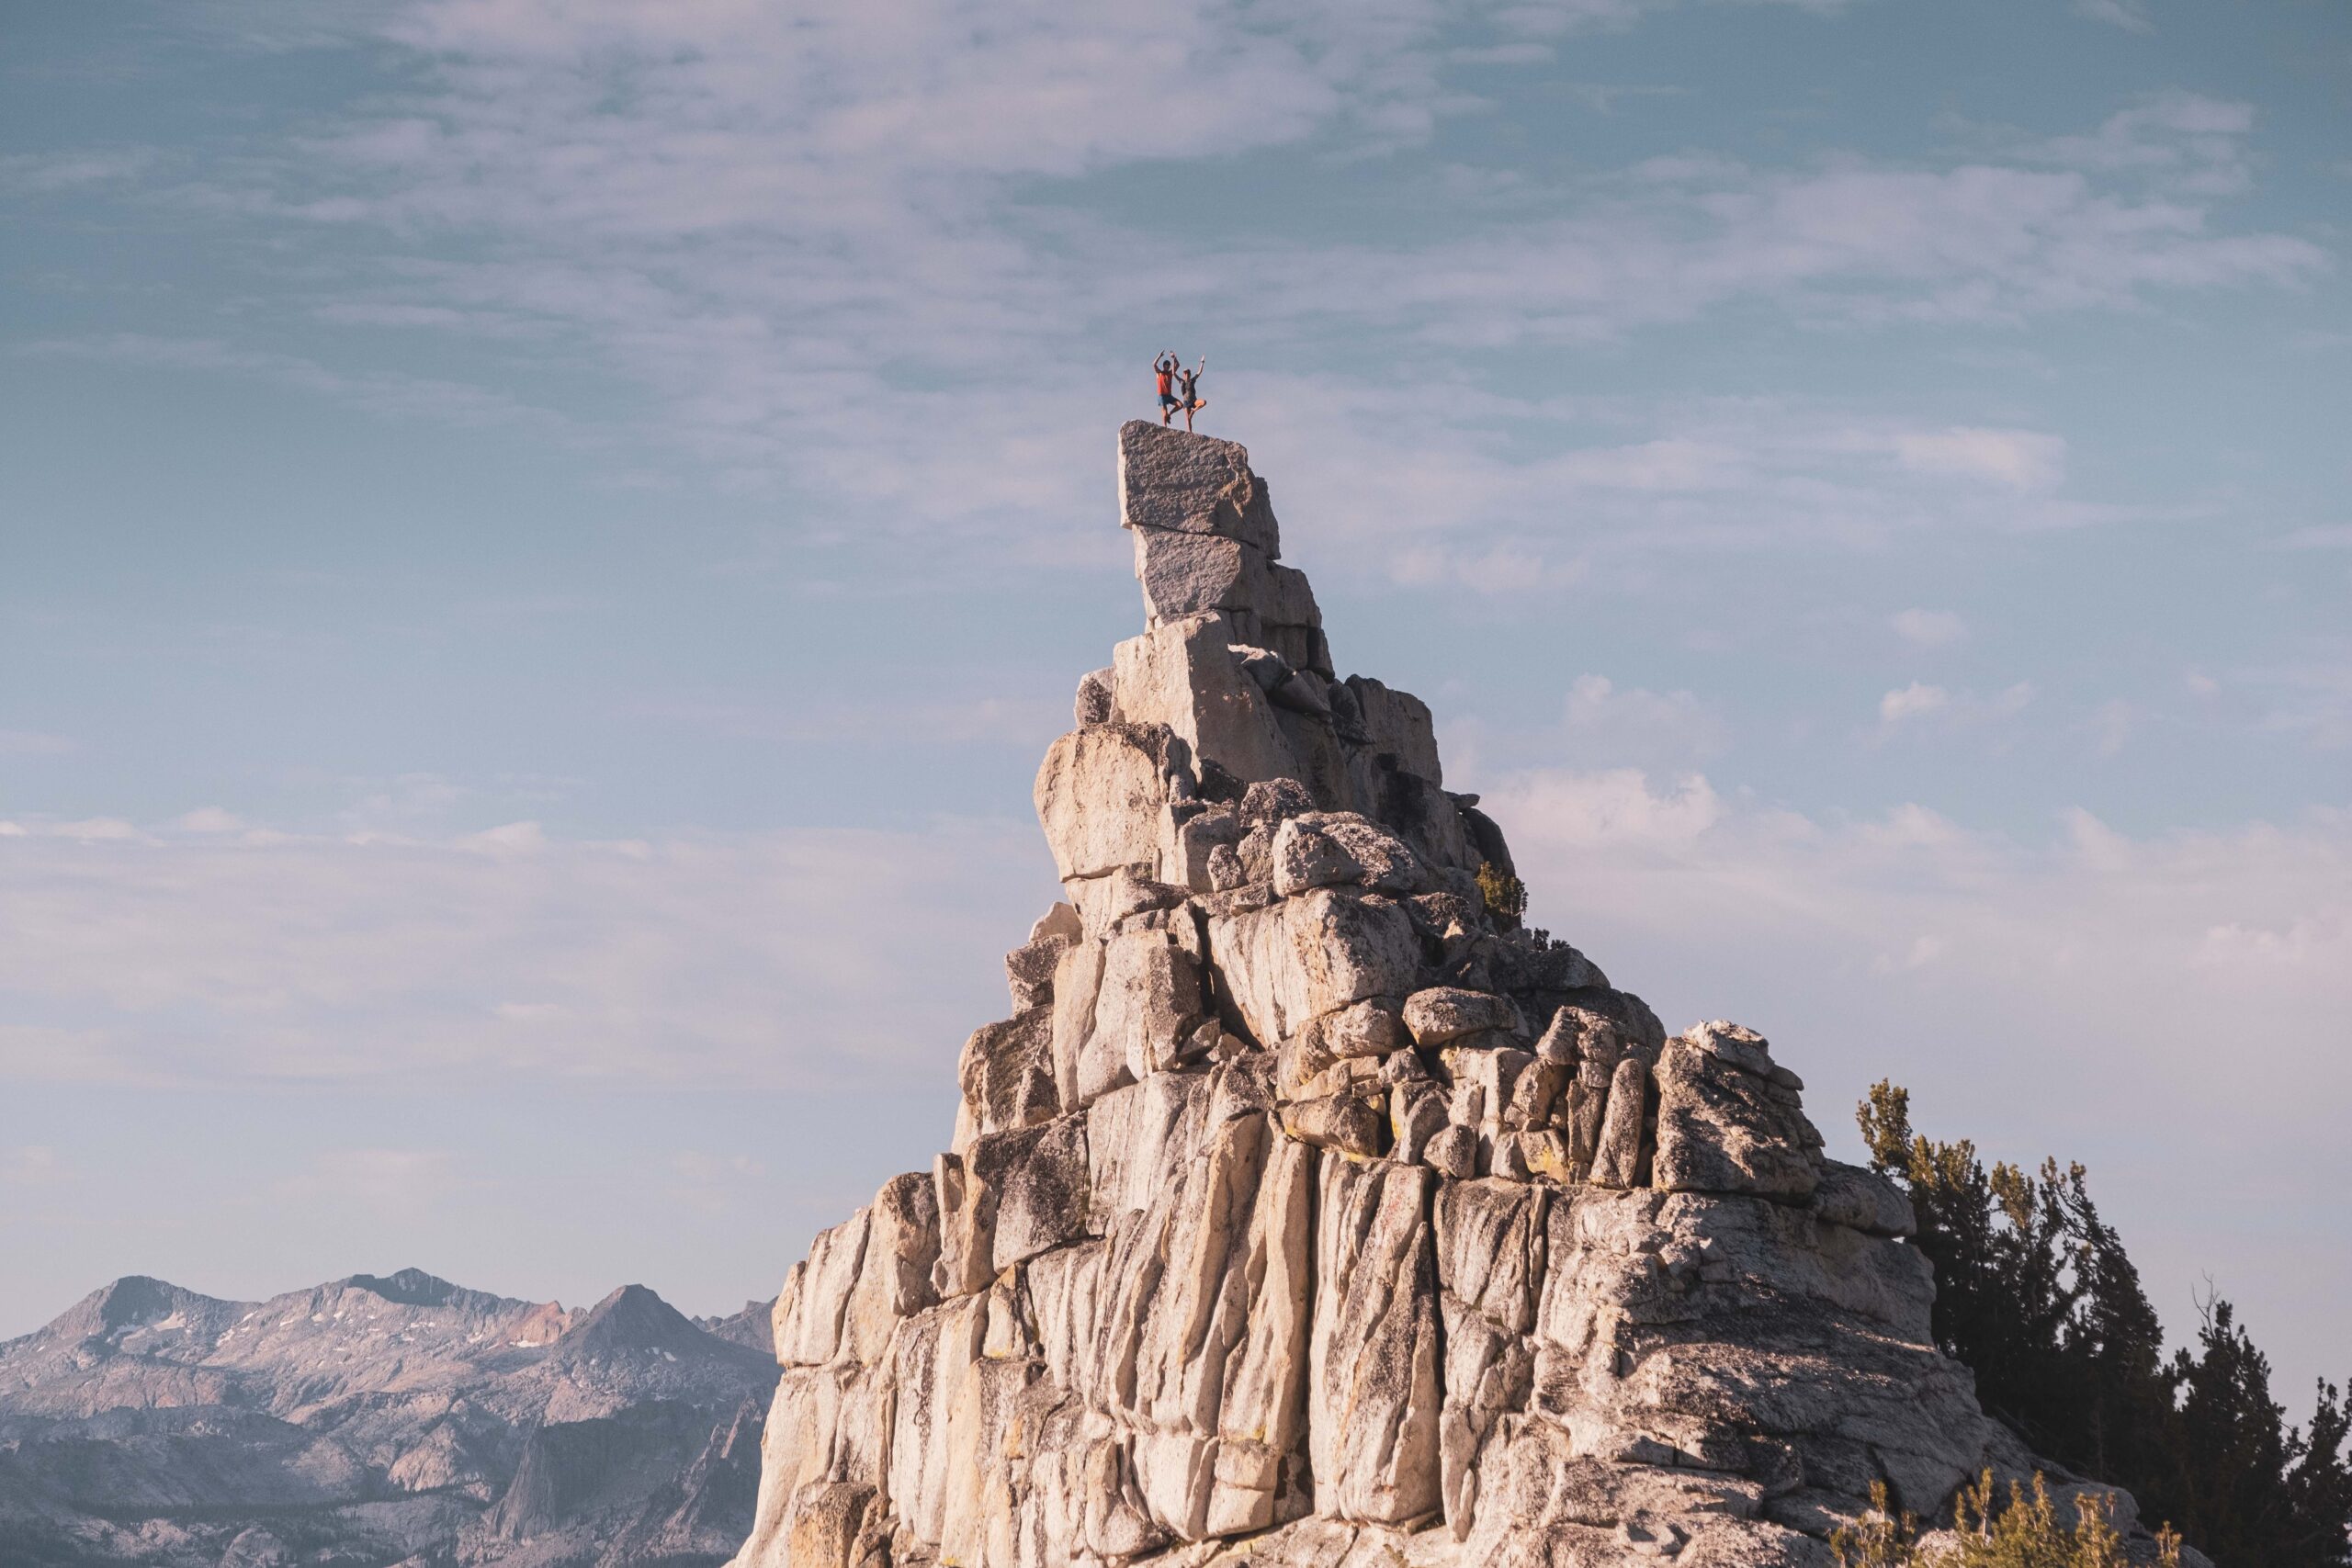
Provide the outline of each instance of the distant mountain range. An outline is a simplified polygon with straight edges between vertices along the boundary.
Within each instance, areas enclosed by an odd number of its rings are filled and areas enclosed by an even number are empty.
[[[10,1567],[320,1568],[707,1568],[735,1551],[752,1521],[763,1419],[775,1380],[766,1303],[725,1318],[688,1319],[643,1286],[625,1286],[587,1310],[500,1298],[407,1269],[387,1277],[359,1275],[256,1303],[221,1301],[142,1276],[115,1280],[32,1335],[0,1344],[0,1560]]]

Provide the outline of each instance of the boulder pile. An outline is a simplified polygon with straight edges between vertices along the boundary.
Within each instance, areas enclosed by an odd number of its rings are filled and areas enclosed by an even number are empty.
[[[1035,803],[1067,894],[1006,959],[1012,1016],[975,1032],[956,1064],[963,1100],[950,1145],[927,1171],[898,1176],[792,1269],[774,1311],[780,1382],[766,1427],[758,1520],[739,1568],[1168,1564],[1827,1565],[1826,1537],[1884,1483],[1897,1505],[1931,1517],[1978,1470],[2029,1471],[2032,1456],[1978,1408],[1970,1375],[1932,1346],[1930,1278],[1904,1196],[1873,1173],[1826,1158],[1793,1074],[1753,1031],[1713,1021],[1675,1035],[1580,953],[1520,924],[1510,850],[1475,795],[1447,790],[1427,705],[1371,678],[1338,676],[1307,580],[1284,563],[1267,491],[1239,446],[1131,422],[1118,437],[1122,525],[1132,532],[1147,627],[1079,683],[1074,728],[1051,747]]]

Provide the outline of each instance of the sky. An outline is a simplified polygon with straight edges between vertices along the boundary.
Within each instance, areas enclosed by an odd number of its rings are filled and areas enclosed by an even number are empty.
[[[1849,1108],[1882,1076],[1909,1087],[1919,1128],[2017,1163],[2080,1159],[2177,1341],[2214,1291],[2234,1302],[2300,1417],[2314,1378],[2352,1376],[2352,11],[2325,0],[1822,0],[1102,6],[475,0],[0,2],[0,1336],[25,1332],[125,1272],[241,1299],[413,1264],[475,1287],[574,1304],[635,1280],[700,1314],[770,1296],[809,1237],[947,1142],[962,1039],[1008,1007],[998,961],[1056,896],[1028,791],[1080,677],[1141,625],[1112,484],[1115,424],[1150,411],[1150,355],[1205,356],[1204,429],[1250,446],[1340,662],[1432,702],[1452,786],[1481,792],[1531,884],[1532,915],[1680,1026],[1727,1017],[1767,1033],[1838,1155],[1860,1156]]]

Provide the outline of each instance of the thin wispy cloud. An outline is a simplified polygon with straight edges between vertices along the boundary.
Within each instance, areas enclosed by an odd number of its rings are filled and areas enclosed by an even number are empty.
[[[1075,467],[1056,440],[1112,392],[1094,346],[1133,319],[1198,312],[1293,362],[1312,363],[1352,333],[1402,334],[1412,355],[1596,342],[1759,304],[1816,331],[1905,321],[2011,325],[2054,312],[2136,309],[2179,289],[2295,287],[2330,264],[2302,235],[2233,227],[2219,205],[2249,167],[2250,107],[2184,94],[2116,110],[2073,135],[1997,141],[1996,156],[1899,164],[1841,153],[1790,168],[1687,156],[1521,183],[1507,216],[1464,202],[1457,221],[1377,244],[1284,232],[1281,220],[1227,232],[1157,232],[1077,200],[1072,184],[1105,171],[1254,152],[1310,159],[1340,145],[1425,143],[1445,117],[1475,107],[1454,81],[1464,25],[1508,43],[1635,18],[1642,6],[1567,7],[1539,27],[1515,9],[1462,14],[1396,0],[1328,28],[1312,13],[1277,22],[1238,6],[1031,18],[937,0],[914,15],[821,7],[559,6],[541,0],[432,0],[383,14],[379,42],[408,53],[412,85],[174,193],[241,215],[373,234],[379,260],[310,288],[312,318],[356,333],[430,333],[508,342],[518,367],[535,364],[534,342],[592,346],[601,373],[651,395],[672,456],[881,516],[1018,533],[1079,498],[1008,478]],[[269,346],[121,336],[49,348],[269,378],[400,417],[549,419],[505,389],[333,370]],[[2064,476],[2064,441],[2049,432],[1958,426],[1905,434],[1895,455],[1918,472],[2046,492]],[[1688,488],[1692,477],[1741,478],[1684,434],[1585,461],[1590,479]],[[992,397],[975,404],[956,385],[985,365]]]
[[[0,156],[0,189],[39,195],[51,195],[132,181],[153,173],[164,160],[160,151],[151,147],[87,148],[51,153],[22,153]]]
[[[2064,479],[2065,443],[2059,437],[2037,432],[1957,427],[1943,430],[1903,433],[1894,437],[1896,457],[1905,467],[1921,473],[1982,479],[2021,491],[2047,490]]]
[[[1310,508],[1309,525],[1354,546],[1341,567],[1384,566],[1399,582],[1453,582],[1487,593],[1525,595],[1575,581],[1622,590],[1641,578],[1644,563],[1770,552],[1842,554],[1875,551],[1908,535],[2075,529],[2132,521],[2149,511],[2075,498],[2063,480],[2063,440],[2038,432],[1917,424],[1795,399],[1726,400],[1659,405],[1629,400],[1545,401],[1503,398],[1462,386],[1408,409],[1393,408],[1380,388],[1333,377],[1264,376],[1251,446]],[[1507,449],[1493,434],[1496,424],[1544,435],[1525,456]],[[1489,572],[1481,563],[1498,558],[1509,567]]]
[[[1890,733],[1898,729],[1916,730],[1928,727],[1930,721],[1939,726],[1978,726],[2009,719],[2019,714],[2033,702],[2036,693],[2031,682],[2018,682],[1986,695],[1968,691],[1954,692],[1940,685],[1915,681],[1902,687],[1888,691],[1878,700],[1877,712],[1882,729]]]
[[[2072,8],[2075,14],[2136,33],[2148,33],[2153,28],[2144,0],[2075,0]]]
[[[0,1025],[0,1077],[51,1083],[478,1082],[503,1075],[570,1080],[831,1085],[876,1083],[912,1062],[950,1062],[967,1030],[1004,1004],[992,960],[1054,896],[1049,867],[1029,825],[943,822],[922,833],[826,829],[613,841],[560,840],[525,821],[478,831],[333,836],[243,829],[200,811],[171,827],[28,821],[0,840],[0,1014],[22,1021]],[[895,968],[916,952],[945,982],[910,994]]]
[[[2340,657],[2320,658],[2248,672],[2249,681],[2267,694],[2267,705],[2260,724],[2264,730],[2293,737],[2319,751],[2336,752],[2352,749],[2352,660]]]
[[[570,422],[553,410],[532,407],[508,395],[468,382],[382,371],[345,372],[298,355],[235,346],[220,339],[164,337],[127,333],[85,339],[40,339],[20,345],[16,352],[31,358],[70,358],[167,370],[256,378],[300,392],[341,400],[378,416],[403,420],[423,419],[463,426],[528,426],[542,437],[562,438]]]

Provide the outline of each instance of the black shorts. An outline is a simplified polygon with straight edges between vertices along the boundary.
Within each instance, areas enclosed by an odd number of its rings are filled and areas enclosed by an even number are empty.
[[[1159,397],[1159,406],[1166,408],[1178,408],[1182,406],[1179,400],[1171,393],[1161,393]]]

